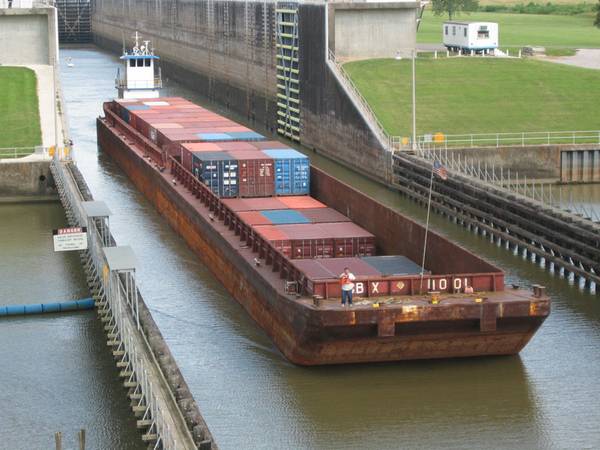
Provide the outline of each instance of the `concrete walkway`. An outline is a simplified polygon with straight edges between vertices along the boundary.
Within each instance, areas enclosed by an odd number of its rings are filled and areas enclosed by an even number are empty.
[[[600,49],[578,49],[575,56],[559,57],[541,57],[540,59],[552,62],[570,65],[585,68],[596,69],[600,69]]]
[[[37,91],[39,103],[40,123],[42,138],[42,145],[45,147],[53,146],[58,141],[58,145],[62,147],[65,141],[61,119],[57,116],[58,140],[55,137],[54,110],[53,99],[54,91],[53,84],[54,80],[53,73],[53,67],[50,65],[23,65],[22,67],[26,67],[31,69],[35,72],[37,80]]]

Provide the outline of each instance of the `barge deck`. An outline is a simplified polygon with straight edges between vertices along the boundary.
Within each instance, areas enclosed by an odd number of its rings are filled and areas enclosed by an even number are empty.
[[[535,287],[533,292],[523,289],[504,289],[503,274],[491,265],[435,233],[431,233],[431,271],[438,273],[450,254],[455,259],[456,272],[476,281],[481,273],[492,280],[485,292],[476,289],[474,294],[416,292],[411,288],[411,295],[394,295],[357,298],[354,308],[343,308],[338,300],[286,292],[286,282],[296,276],[291,262],[277,253],[257,255],[253,248],[240,240],[240,234],[223,217],[220,200],[202,191],[202,184],[173,159],[110,110],[109,104],[105,104],[106,117],[97,119],[98,142],[102,150],[109,154],[208,267],[232,295],[271,338],[286,358],[297,364],[311,365],[516,354],[526,345],[550,312],[550,301],[542,287]],[[403,254],[414,260],[423,227],[313,167],[311,171],[311,193],[320,201],[346,215],[376,236],[378,248],[390,253]],[[346,202],[347,197],[355,199],[352,205]],[[393,239],[399,232],[405,239]],[[474,266],[478,273],[469,273]]]

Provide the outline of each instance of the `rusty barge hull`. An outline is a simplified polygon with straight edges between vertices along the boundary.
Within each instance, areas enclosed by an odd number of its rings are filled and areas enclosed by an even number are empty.
[[[112,157],[137,187],[198,256],[254,320],[270,337],[287,359],[299,365],[314,365],[356,363],[516,354],[527,344],[549,313],[551,301],[544,295],[533,296],[525,290],[490,293],[485,303],[476,303],[474,299],[459,295],[450,295],[438,304],[432,304],[425,298],[408,297],[393,305],[375,308],[370,304],[349,309],[339,308],[338,301],[326,300],[319,306],[314,305],[312,299],[286,295],[280,275],[264,263],[257,267],[253,250],[241,245],[238,236],[218,219],[182,184],[174,181],[168,170],[160,170],[158,164],[150,158],[133,131],[126,125],[100,117],[97,121],[98,142],[101,149]],[[311,173],[316,198],[352,218],[360,225],[365,226],[368,211],[384,208],[383,222],[375,226],[384,229],[405,222],[405,218],[314,167]],[[344,202],[342,193],[357,196],[363,213],[350,211],[351,207]],[[450,248],[453,244],[448,241],[437,243]],[[392,246],[391,236],[382,236],[383,241],[389,240]]]

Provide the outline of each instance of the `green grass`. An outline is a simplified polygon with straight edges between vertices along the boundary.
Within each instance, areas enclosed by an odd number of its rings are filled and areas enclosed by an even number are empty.
[[[457,20],[474,21],[490,21],[499,23],[499,39],[501,47],[530,45],[539,46],[582,48],[583,47],[600,47],[600,28],[593,27],[593,15],[579,15],[575,16],[492,13],[478,13],[462,14],[456,17]],[[434,16],[429,9],[424,15],[417,37],[419,43],[442,43],[442,23],[447,20],[447,16]]]
[[[576,53],[576,49],[570,48],[549,48],[545,50],[546,57],[547,56],[557,57],[570,56],[574,56]]]
[[[600,71],[528,59],[465,58],[434,59],[417,59],[417,134],[441,132],[448,134],[583,130],[600,130]],[[408,136],[411,125],[411,66],[409,60],[378,59],[346,63],[344,67],[369,103],[387,131],[394,135]]]
[[[35,74],[31,69],[16,67],[0,67],[0,148],[11,147],[31,147],[42,144],[37,91],[37,80]]]

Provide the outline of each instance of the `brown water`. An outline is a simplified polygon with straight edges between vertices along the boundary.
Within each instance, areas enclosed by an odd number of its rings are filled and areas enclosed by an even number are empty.
[[[109,350],[106,346],[102,326],[93,311],[15,317],[0,317],[0,449],[13,450],[54,449],[54,432],[63,431],[64,449],[75,448],[77,431],[82,428],[87,430],[87,449],[128,449],[135,450],[144,448],[138,433]],[[54,253],[52,245],[52,229],[65,226],[67,222],[60,203],[0,204],[0,305],[66,301],[90,297],[77,254],[72,253]]]
[[[536,282],[547,286],[554,302],[552,315],[520,356],[510,357],[313,368],[296,367],[286,361],[262,332],[171,229],[105,153],[97,151],[94,119],[101,111],[101,102],[114,96],[113,81],[119,59],[95,48],[63,50],[61,58],[72,57],[76,67],[62,69],[62,78],[79,165],[96,198],[107,201],[114,214],[110,222],[117,241],[132,245],[139,259],[138,278],[141,290],[211,429],[222,449],[391,449],[476,448],[481,449],[600,448],[600,303],[600,298],[585,293],[435,215],[432,227],[506,270],[508,281],[528,285]],[[358,175],[315,156],[313,162],[405,213],[422,218],[424,210]],[[202,101],[191,92],[166,80],[166,95],[179,95]],[[600,203],[599,195],[592,202]]]

